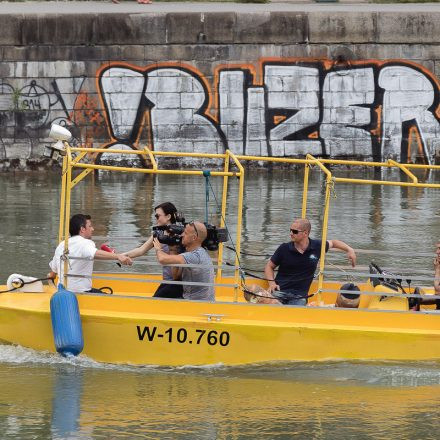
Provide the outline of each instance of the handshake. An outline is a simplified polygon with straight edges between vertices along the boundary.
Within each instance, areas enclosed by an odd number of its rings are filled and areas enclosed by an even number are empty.
[[[127,265],[132,266],[133,262],[131,258],[124,254],[117,254],[115,250],[104,243],[102,246],[101,244],[100,250],[108,254],[112,254],[112,258],[107,258],[107,256],[100,253],[98,258],[101,259],[116,259],[119,261],[116,263],[120,268],[121,266],[122,265]],[[104,258],[99,258],[100,257],[99,256],[104,257]]]

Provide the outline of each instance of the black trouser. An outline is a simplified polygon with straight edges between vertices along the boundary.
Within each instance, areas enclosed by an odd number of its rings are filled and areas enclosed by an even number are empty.
[[[89,290],[85,292],[90,293],[106,293],[104,292],[103,292],[99,289],[93,288],[93,287]]]
[[[153,297],[160,298],[183,298],[183,286],[181,285],[167,284],[160,284],[153,296]]]

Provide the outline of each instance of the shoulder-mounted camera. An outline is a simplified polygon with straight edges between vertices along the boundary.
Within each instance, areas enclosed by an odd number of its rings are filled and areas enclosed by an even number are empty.
[[[153,237],[157,238],[160,243],[170,245],[172,246],[181,245],[182,241],[181,236],[184,231],[186,225],[188,224],[182,215],[176,216],[177,221],[176,223],[162,226],[153,226]],[[202,242],[202,247],[210,251],[214,251],[218,250],[219,243],[228,241],[228,234],[226,228],[217,227],[208,223],[204,223],[207,230],[207,238]]]

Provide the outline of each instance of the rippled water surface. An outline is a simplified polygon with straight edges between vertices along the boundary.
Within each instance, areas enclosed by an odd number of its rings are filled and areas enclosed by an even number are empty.
[[[67,359],[18,347],[0,345],[0,439],[110,439],[114,438],[183,439],[290,439],[438,439],[440,430],[438,411],[440,404],[440,364],[434,362],[414,363],[360,362],[293,363],[239,367],[171,368],[116,366],[97,363],[87,358]],[[432,272],[433,247],[440,236],[440,200],[437,190],[404,189],[392,187],[338,185],[331,209],[329,238],[341,238],[357,249],[380,251],[373,255],[377,263],[394,268]],[[101,174],[88,178],[76,187],[73,194],[72,211],[90,213],[94,219],[96,243],[108,242],[119,250],[125,250],[139,244],[151,231],[153,207],[166,200],[174,201],[185,214],[186,220],[205,219],[204,179],[191,177],[114,175]],[[44,277],[57,240],[59,200],[59,175],[49,174],[0,174],[0,285],[12,272]],[[281,241],[287,241],[290,220],[301,213],[302,172],[255,171],[247,172],[243,226],[243,250],[258,256],[243,256],[243,264],[255,270],[263,269],[266,253],[271,253]],[[319,236],[323,197],[321,176],[314,171],[310,184],[309,215],[312,221],[312,236]],[[227,223],[233,235],[236,228],[237,183],[232,179]],[[214,196],[210,194],[209,220],[218,223]],[[140,271],[153,268],[154,258],[135,264],[133,270]],[[346,265],[344,255],[335,253],[330,261],[339,267]],[[359,252],[359,266],[367,266],[373,254]],[[220,181],[211,178],[216,197],[220,197]],[[381,178],[400,178],[397,173],[384,172]],[[440,180],[440,175],[420,176],[433,182]],[[379,178],[364,172],[362,177]],[[340,170],[339,175],[356,176]],[[226,259],[232,260],[232,253],[226,253]]]

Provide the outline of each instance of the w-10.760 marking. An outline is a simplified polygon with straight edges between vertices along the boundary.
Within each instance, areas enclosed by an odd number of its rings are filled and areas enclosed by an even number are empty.
[[[182,344],[187,343],[191,344],[194,343],[198,345],[205,343],[212,346],[217,345],[223,346],[223,347],[228,345],[230,341],[230,333],[225,331],[219,332],[215,330],[192,329],[188,330],[184,328],[173,329],[175,328],[169,328],[162,333],[158,333],[157,327],[144,326],[143,328],[137,324],[137,333],[139,341],[153,342],[159,338],[165,342],[172,343],[176,342]]]

